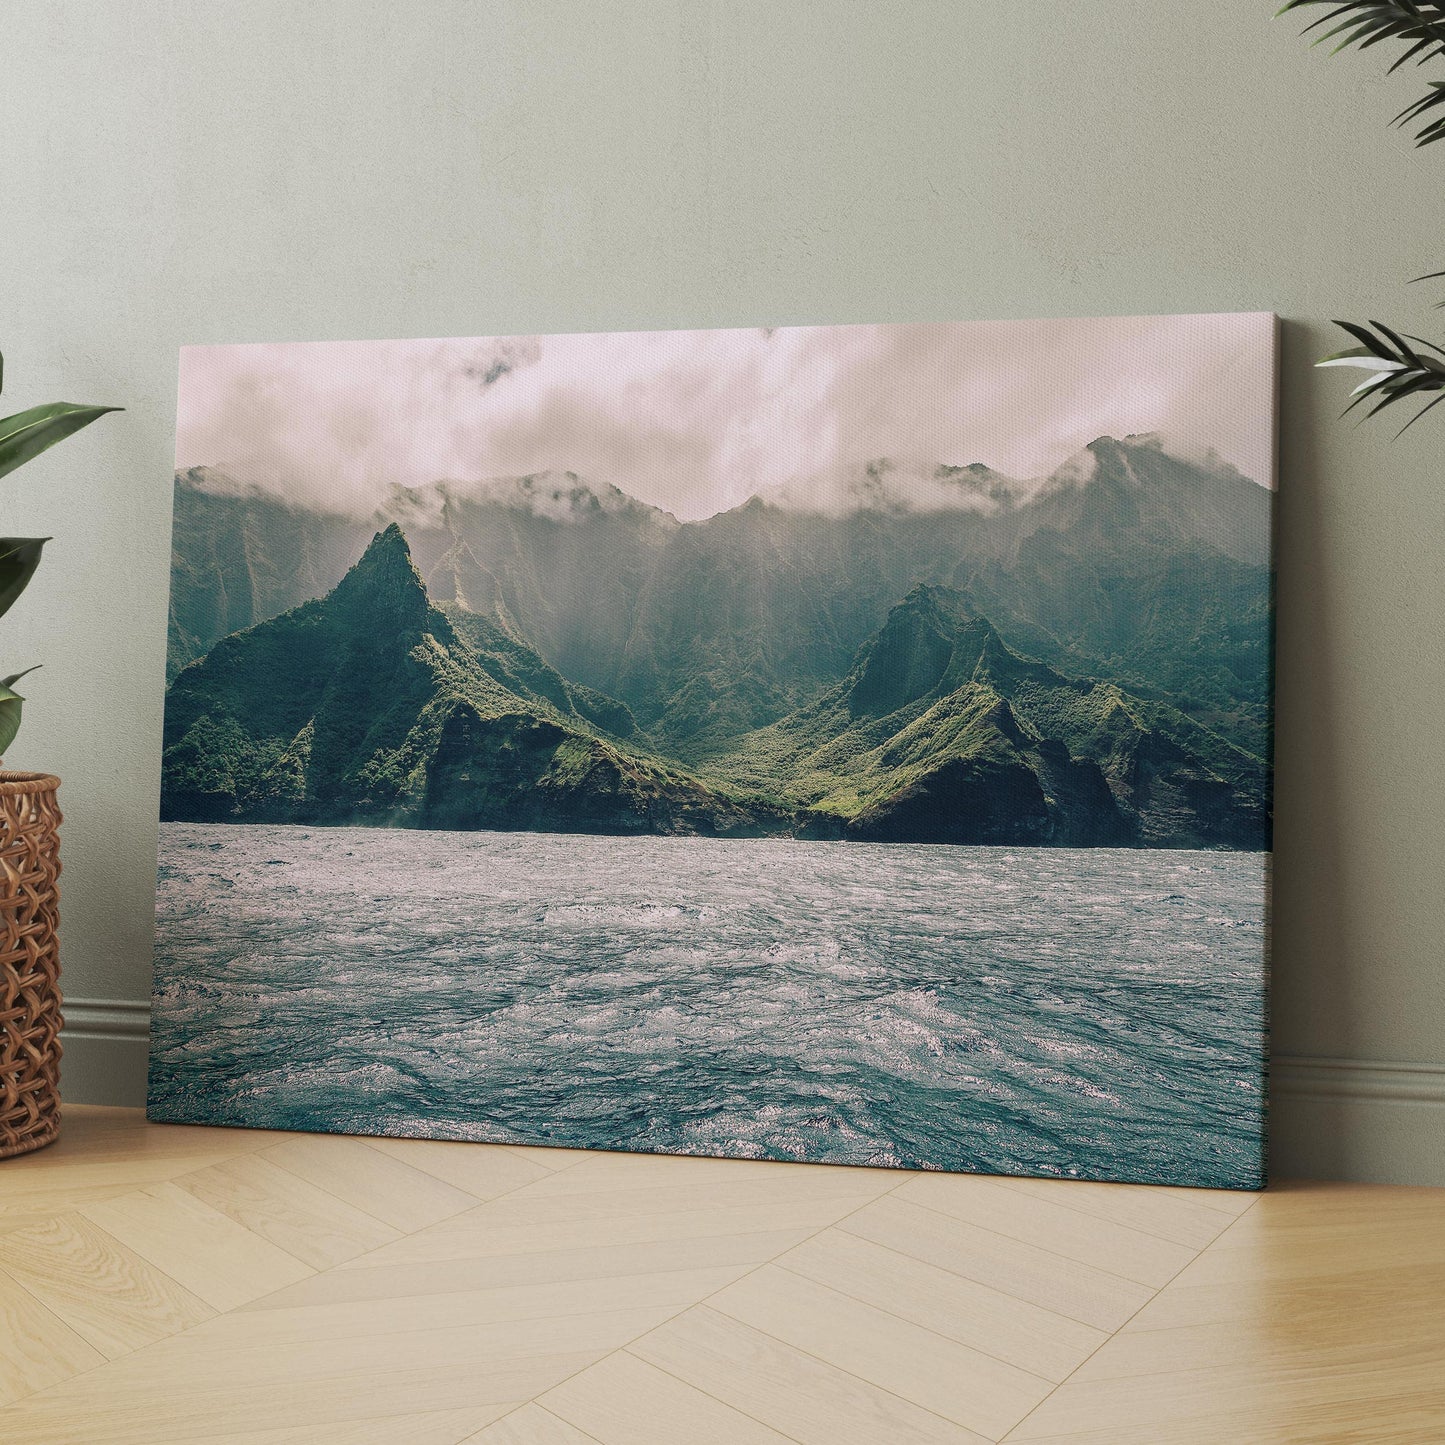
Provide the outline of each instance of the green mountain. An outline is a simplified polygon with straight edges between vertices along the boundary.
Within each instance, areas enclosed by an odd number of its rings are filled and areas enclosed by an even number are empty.
[[[636,720],[626,705],[594,689],[569,681],[498,622],[468,610],[458,602],[447,602],[439,608],[461,640],[476,654],[478,665],[497,683],[523,699],[552,705],[559,713],[569,714],[619,738],[633,738],[639,733]]]
[[[589,484],[571,473],[544,473],[470,483],[445,481],[417,489],[393,488],[377,516],[378,525],[396,521],[405,532],[431,596],[494,618],[539,653],[568,678],[616,697],[619,666],[631,632],[637,600],[651,579],[658,558],[681,525],[670,514],[629,497],[614,486]]]
[[[846,836],[877,840],[971,843],[1257,848],[1268,847],[1268,773],[1262,762],[1169,706],[1132,695],[1110,682],[1072,678],[1016,654],[961,593],[943,587],[917,587],[891,611],[879,633],[861,649],[848,676],[814,703],[738,741],[733,749],[712,759],[705,771],[730,786],[775,793],[779,804],[841,821]]]
[[[364,523],[308,507],[289,505],[256,487],[239,483],[217,469],[199,467],[176,473],[174,491],[167,682],[224,636],[262,621],[330,591],[359,556],[373,530]]]
[[[1022,483],[981,466],[908,468],[883,460],[783,488],[705,521],[680,524],[668,514],[569,473],[395,490],[368,522],[288,507],[205,471],[178,474],[171,672],[232,631],[326,593],[379,526],[399,522],[433,599],[491,619],[567,678],[623,701],[662,747],[699,761],[742,734],[779,719],[837,683],[893,605],[918,583],[952,586],[974,597],[1010,646],[1068,673],[1109,677],[1141,695],[1167,702],[1257,755],[1267,753],[1271,670],[1270,494],[1224,465],[1183,461],[1150,437],[1102,438],[1051,477]]]
[[[367,521],[290,505],[203,468],[178,475],[164,807],[167,816],[676,831],[802,831],[814,835],[961,841],[1231,847],[1268,846],[1271,649],[1270,494],[1222,464],[1183,462],[1150,437],[1102,438],[1051,477],[1020,482],[980,467],[908,467],[882,460],[792,484],[704,521],[688,523],[568,472],[394,490]]]
[[[780,833],[895,841],[1092,846],[1260,847],[1267,833],[1263,764],[1170,707],[1133,696],[1111,683],[1072,679],[1012,651],[961,593],[935,585],[914,588],[859,651],[845,677],[814,700],[689,769],[651,749],[627,706],[567,679],[497,622],[430,599],[399,527],[390,525],[329,595],[226,638],[178,675],[168,696],[162,786],[162,816],[192,820],[350,822],[449,828],[528,828],[597,832]]]
[[[377,534],[361,559],[328,595],[225,638],[176,677],[167,699],[162,779],[162,817],[193,820],[381,823],[433,827],[547,828],[565,831],[751,833],[774,830],[789,822],[766,807],[744,803],[654,756],[600,732],[596,717],[625,728],[629,716],[621,705],[568,683],[534,653],[483,620],[465,618],[459,628],[430,601],[400,529],[393,524]]]
[[[1272,677],[1271,495],[1227,466],[1190,464],[1168,455],[1154,438],[1100,439],[1077,465],[1083,476],[1071,484],[1046,486],[1028,505],[995,522],[996,549],[956,577],[1014,645],[1065,670],[1107,676],[1144,694],[1165,700],[1259,756],[1268,754]]]

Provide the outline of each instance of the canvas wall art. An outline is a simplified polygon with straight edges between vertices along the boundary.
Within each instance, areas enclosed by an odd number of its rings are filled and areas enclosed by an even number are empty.
[[[1273,317],[1235,315],[193,347],[181,355],[149,1116],[164,1121],[1231,1187],[1262,1183],[1272,683]]]

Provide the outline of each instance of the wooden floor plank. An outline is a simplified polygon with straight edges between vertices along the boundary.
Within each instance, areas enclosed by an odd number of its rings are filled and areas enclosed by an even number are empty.
[[[62,1108],[62,1128],[57,1142],[17,1162],[27,1169],[45,1171],[64,1166],[81,1158],[94,1159],[119,1156],[132,1160],[148,1157],[173,1157],[199,1153],[227,1157],[258,1148],[283,1136],[271,1131],[189,1125],[151,1124],[140,1109],[64,1103]]]
[[[692,1445],[789,1445],[787,1437],[708,1394],[624,1351],[607,1358],[540,1397],[540,1405],[603,1445],[674,1445],[683,1440]]]
[[[899,1183],[882,1171],[832,1170],[816,1169],[783,1174],[759,1171],[698,1178],[689,1170],[680,1170],[625,1188],[559,1190],[555,1177],[515,1191],[505,1198],[492,1200],[480,1217],[499,1227],[522,1223],[534,1225],[734,1209],[764,1209],[806,1201],[844,1201],[844,1208],[857,1207],[857,1202],[878,1197]],[[561,1176],[570,1187],[586,1181],[587,1165],[578,1165]]]
[[[1190,1286],[1176,1281],[1157,1295],[1124,1327],[1129,1332],[1221,1323],[1246,1331],[1269,1331],[1294,1337],[1299,1331],[1315,1329],[1322,1316],[1345,1321],[1349,1329],[1360,1330],[1364,1322],[1392,1310],[1401,1320],[1431,1319],[1434,1301],[1445,1299],[1445,1265],[1417,1265],[1402,1263],[1390,1267],[1334,1272],[1268,1284],[1248,1282]]]
[[[372,1138],[365,1142],[373,1148],[484,1201],[547,1178],[564,1177],[570,1170],[550,1170],[519,1152],[504,1146],[427,1140]]]
[[[1342,1445],[1436,1445],[1445,1435],[1445,1389],[1394,1398],[1385,1410],[1376,1402],[1337,1402],[1319,1406],[1293,1401],[1277,1407],[1268,1402],[1237,1409],[1224,1401],[1206,1418],[1159,1421],[1146,1411],[1134,1422],[1033,1437],[1037,1445],[1226,1445]],[[1022,1434],[1010,1434],[1005,1441],[1022,1441]]]
[[[704,1304],[688,1311],[629,1346],[628,1351],[759,1420],[803,1445],[983,1445],[987,1438]]]
[[[1231,1238],[1248,1236],[1250,1232],[1262,1228],[1279,1231],[1333,1224],[1372,1230],[1385,1214],[1396,1224],[1440,1219],[1442,1191],[1438,1188],[1313,1181],[1284,1181],[1258,1197],[1237,1230],[1231,1230]]]
[[[82,1215],[61,1215],[45,1224],[0,1237],[0,1266],[102,1355],[112,1359],[176,1333],[213,1315],[213,1309]]]
[[[595,1437],[587,1434],[534,1402],[530,1402],[468,1438],[462,1445],[600,1445]]]
[[[375,1335],[635,1310],[675,1312],[703,1299],[754,1266],[743,1264],[716,1268],[555,1281],[487,1289],[384,1296],[333,1303],[233,1311],[186,1332],[183,1343],[189,1353],[219,1358],[227,1350],[260,1343],[283,1345],[322,1339],[335,1342],[357,1335]]]
[[[500,1412],[510,1410],[506,1404],[453,1410],[403,1414],[388,1417],[255,1431],[249,1430],[204,1436],[205,1445],[460,1445],[482,1438],[480,1434]]]
[[[807,1445],[976,1445],[987,1438],[1075,1445],[1364,1445],[1445,1440],[1445,1193],[1361,1186],[1285,1185],[1263,1195],[670,1156],[153,1126],[131,1110],[80,1112],[56,1148],[0,1166],[0,1439],[34,1445],[391,1445],[607,1445],[614,1441],[792,1441]]]
[[[112,1199],[141,1187],[134,1181],[109,1185],[101,1185],[78,1189],[62,1188],[31,1196],[19,1207],[7,1209],[0,1197],[0,1236],[48,1224],[59,1215],[77,1212],[90,1204]]]
[[[404,1372],[455,1371],[586,1355],[590,1360],[621,1347],[674,1313],[668,1306],[437,1327],[432,1329],[322,1337],[307,1340],[252,1338],[217,1350],[198,1345],[190,1335],[179,1336],[71,1380],[66,1395],[74,1402],[89,1400],[98,1407],[109,1398],[143,1398],[149,1393],[174,1398],[209,1395],[222,1378],[228,1390],[248,1388],[258,1394],[311,1387],[322,1395],[342,1379],[380,1381]],[[425,1408],[408,1402],[408,1409]]]
[[[238,1156],[213,1149],[143,1154],[133,1159],[122,1156],[99,1158],[87,1156],[56,1168],[13,1170],[10,1160],[5,1162],[5,1173],[0,1193],[0,1212],[36,1209],[36,1201],[75,1198],[80,1191],[106,1191],[112,1194],[171,1180],[178,1176]],[[65,1212],[63,1207],[53,1212]]]
[[[423,1228],[475,1206],[479,1198],[397,1159],[359,1139],[325,1135],[296,1136],[266,1149],[261,1156],[401,1232]]]
[[[777,1257],[776,1264],[923,1327],[1050,1381],[1061,1381],[1110,1337],[1103,1331],[843,1231],[830,1228]]]
[[[8,1273],[0,1272],[0,1404],[7,1404],[102,1363],[106,1358]]]
[[[708,1306],[863,1380],[989,1438],[997,1438],[1013,1426],[1051,1391],[1052,1382],[775,1265],[769,1264],[712,1296]]]
[[[996,1182],[1002,1187],[1147,1233],[1196,1250],[1207,1247],[1240,1216],[1200,1200],[1180,1195],[1187,1193],[1146,1186],[1080,1181],[1060,1181],[1019,1178],[999,1178]]]
[[[324,1270],[401,1237],[400,1231],[254,1152],[178,1177],[175,1185],[315,1270]]]
[[[1201,1369],[1234,1369],[1244,1377],[1267,1358],[1271,1370],[1283,1376],[1300,1372],[1372,1374],[1380,1368],[1417,1364],[1445,1371],[1445,1301],[1435,1301],[1425,1310],[1413,1311],[1408,1329],[1390,1328],[1386,1321],[1362,1331],[1359,1318],[1323,1316],[1305,1323],[1291,1336],[1272,1326],[1263,1330],[1242,1328],[1235,1322],[1188,1326],[1168,1330],[1122,1331],[1111,1338],[1070,1376],[1073,1383],[1178,1374]]]
[[[714,1183],[736,1185],[748,1181],[794,1181],[802,1188],[829,1183],[841,1193],[885,1192],[914,1176],[912,1172],[830,1165],[669,1154],[592,1153],[585,1154],[571,1169],[555,1172],[528,1190],[533,1197],[584,1193],[596,1196],[616,1189],[635,1190],[656,1186],[677,1187]]]
[[[562,1146],[552,1147],[511,1143],[501,1146],[551,1172],[567,1169],[579,1162],[593,1156],[591,1152]]]
[[[314,1271],[306,1264],[176,1185],[167,1182],[86,1207],[82,1215],[215,1309],[227,1310],[310,1276]]]
[[[1427,1362],[1387,1363],[1356,1372],[1310,1368],[1300,1372],[1276,1367],[1267,1359],[1250,1370],[1209,1368],[1122,1379],[1066,1381],[1006,1438],[1013,1440],[1045,1440],[1055,1435],[1086,1430],[1122,1433],[1147,1421],[1158,1437],[1203,1426],[1219,1431],[1229,1418],[1245,1418],[1276,1431],[1327,1406],[1368,1414],[1372,1405],[1376,1419],[1386,1420],[1396,1398],[1428,1399],[1441,1393],[1441,1359],[1438,1352]]]
[[[1296,1226],[1283,1233],[1272,1229],[1237,1237],[1232,1229],[1181,1271],[1175,1282],[1182,1287],[1225,1285],[1236,1289],[1284,1287],[1339,1276],[1394,1269],[1402,1265],[1434,1270],[1445,1267],[1445,1210],[1439,1216],[1424,1220],[1392,1219],[1390,1229],[1362,1229],[1349,1226]]]
[[[1246,1212],[1264,1196],[1264,1192],[1249,1190],[1226,1190],[1153,1185],[1155,1186],[1136,1186],[1158,1189],[1175,1197],[1211,1207],[1236,1217]]]
[[[905,1183],[892,1197],[942,1212],[988,1230],[1156,1289],[1165,1284],[1195,1257],[1197,1250],[1101,1217],[1088,1215],[1052,1200],[1010,1189],[996,1181],[944,1175],[925,1175]]]
[[[1038,1247],[974,1225],[938,1211],[919,1206],[893,1195],[854,1213],[839,1228],[1101,1330],[1115,1330],[1152,1297],[1153,1289]]]
[[[756,1236],[790,1229],[809,1233],[840,1220],[873,1201],[873,1194],[788,1197],[753,1204],[715,1205],[705,1190],[691,1201],[691,1206],[652,1211],[645,1193],[636,1200],[636,1213],[612,1213],[598,1209],[583,1209],[576,1218],[531,1218],[521,1192],[455,1216],[432,1229],[417,1232],[340,1267],[341,1271],[391,1265],[413,1267],[436,1263],[619,1246],[660,1246],[680,1241],[731,1236]]]
[[[34,1445],[170,1445],[174,1442],[193,1442],[230,1431],[242,1420],[252,1433],[288,1429],[302,1432],[411,1415],[474,1408],[481,1424],[492,1405],[494,1419],[595,1360],[591,1353],[471,1365],[465,1371],[447,1367],[391,1371],[371,1377],[348,1376],[276,1386],[264,1391],[219,1380],[206,1392],[158,1392],[152,1380],[138,1390],[118,1389],[106,1399],[75,1398],[50,1390],[0,1410],[0,1438]]]
[[[575,1280],[610,1278],[762,1263],[803,1240],[809,1231],[782,1230],[736,1235],[710,1235],[657,1242],[601,1244],[578,1248],[539,1249],[419,1264],[392,1264],[362,1268],[337,1268],[255,1302],[246,1309],[262,1310],[477,1290]]]

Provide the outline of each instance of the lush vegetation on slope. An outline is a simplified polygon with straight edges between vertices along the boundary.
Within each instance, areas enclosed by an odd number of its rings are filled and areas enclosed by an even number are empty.
[[[561,474],[395,492],[370,547],[361,522],[289,507],[211,475],[178,477],[177,563],[163,804],[168,816],[673,831],[793,831],[817,835],[969,841],[1264,847],[1269,835],[1270,497],[1228,468],[1181,463],[1151,439],[1099,440],[1071,469],[1041,483],[1017,484],[981,468],[941,468],[917,485],[958,494],[959,505],[926,512],[907,506],[898,470],[882,462],[828,484],[857,490],[856,504],[825,510],[780,496],[686,525],[617,491]]]

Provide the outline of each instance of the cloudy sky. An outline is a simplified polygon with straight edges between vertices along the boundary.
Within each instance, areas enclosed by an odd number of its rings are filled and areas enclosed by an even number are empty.
[[[218,467],[237,479],[346,511],[369,511],[387,486],[568,469],[691,519],[736,506],[760,489],[885,457],[917,465],[984,463],[1011,476],[1049,473],[1098,435],[1158,432],[1170,450],[1192,457],[1214,452],[1263,485],[1272,484],[1273,319],[1261,314],[820,327],[371,342],[259,344],[185,348],[181,357],[176,465]]]

